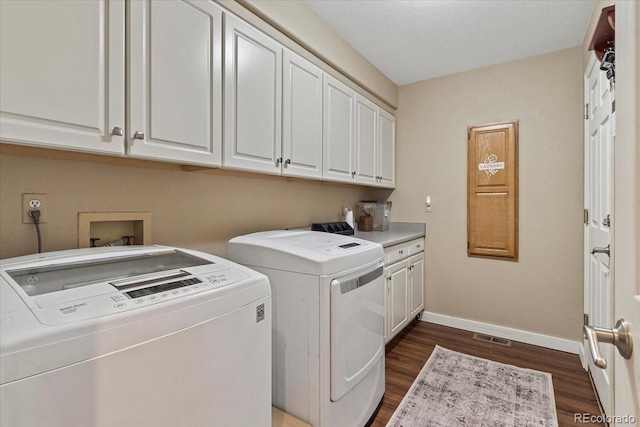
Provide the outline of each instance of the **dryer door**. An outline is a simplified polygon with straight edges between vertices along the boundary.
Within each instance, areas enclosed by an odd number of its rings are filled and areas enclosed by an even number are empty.
[[[380,358],[384,356],[384,340],[383,336],[384,314],[384,295],[383,264],[380,262],[352,274],[331,280],[331,318],[330,322],[331,362],[331,400],[336,401],[340,399],[365,377]]]

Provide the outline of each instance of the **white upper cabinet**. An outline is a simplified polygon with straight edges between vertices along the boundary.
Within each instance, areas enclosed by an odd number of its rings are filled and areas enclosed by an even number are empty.
[[[354,121],[356,92],[330,75],[325,75],[324,87],[323,128],[323,178],[331,181],[354,182],[355,171],[353,167],[354,143]]]
[[[221,165],[222,115],[222,11],[209,2],[200,0],[181,0],[177,1],[133,1],[129,3],[129,62],[130,66],[129,113],[130,119],[127,134],[128,154],[135,157],[175,161],[188,164],[215,166]]]
[[[244,22],[225,13],[225,105],[223,163],[224,167],[277,174],[281,173],[282,155],[281,151],[282,47],[279,43]]]
[[[355,183],[375,185],[378,183],[379,156],[378,143],[378,126],[377,122],[378,114],[378,107],[370,101],[358,94],[356,98],[355,159]]]
[[[283,163],[282,170],[283,175],[292,176],[318,178],[322,178],[322,170],[323,76],[323,72],[317,67],[305,59],[285,48],[284,53],[282,150]]]
[[[395,144],[396,122],[395,117],[378,107],[378,127],[379,131],[378,136],[378,160],[378,185],[390,188],[395,188],[395,155],[396,149]]]
[[[124,127],[124,12],[124,1],[95,0],[91,1],[0,1],[0,139],[9,142],[54,148],[113,154],[124,154],[124,145],[120,130]]]
[[[132,157],[210,167],[220,167],[263,173],[395,188],[395,118],[345,84],[249,24],[231,14],[211,0],[110,0],[0,1],[0,142]]]

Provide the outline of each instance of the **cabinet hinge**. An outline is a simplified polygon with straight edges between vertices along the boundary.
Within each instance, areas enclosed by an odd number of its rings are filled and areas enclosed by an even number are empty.
[[[585,103],[584,108],[584,119],[587,120],[589,119],[589,104],[587,103]]]
[[[588,223],[589,217],[589,213],[588,209],[585,208],[583,212],[583,221],[586,226]]]
[[[470,140],[470,132],[468,132],[468,140]]]
[[[468,240],[467,245],[467,249],[470,249],[470,243]]]
[[[585,313],[583,315],[583,323],[584,325],[588,325],[589,323],[589,315]]]

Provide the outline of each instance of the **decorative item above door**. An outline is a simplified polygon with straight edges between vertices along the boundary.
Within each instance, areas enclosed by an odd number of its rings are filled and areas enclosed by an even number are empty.
[[[518,260],[518,120],[514,121],[468,127],[468,147],[467,170],[468,191],[467,206],[467,232],[468,236],[467,249],[468,256],[479,256],[514,260]]]
[[[593,50],[597,59],[601,62],[600,67],[601,71],[606,71],[606,76],[612,86],[615,82],[615,5],[611,5],[603,8],[597,23],[589,46],[589,51]]]

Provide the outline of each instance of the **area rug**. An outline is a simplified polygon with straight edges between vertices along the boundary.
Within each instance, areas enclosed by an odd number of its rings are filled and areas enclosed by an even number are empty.
[[[558,427],[551,374],[504,364],[460,353],[437,346],[388,423],[386,427],[443,427],[466,426],[537,426]]]

